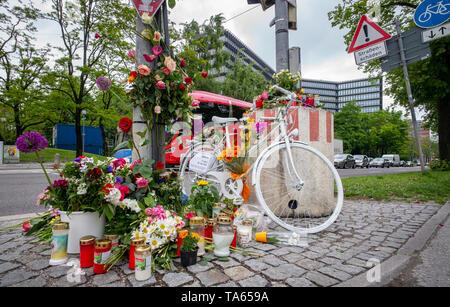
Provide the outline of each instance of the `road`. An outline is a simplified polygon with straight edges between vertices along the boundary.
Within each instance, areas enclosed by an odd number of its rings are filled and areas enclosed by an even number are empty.
[[[46,209],[36,205],[37,195],[40,194],[47,185],[46,179],[42,170],[38,169],[0,169],[0,216],[4,216],[42,212]],[[420,167],[403,168],[399,167],[391,167],[393,168],[376,169],[378,168],[364,169],[339,169],[338,172],[342,178],[375,175],[396,173],[407,172],[420,171]],[[57,179],[59,175],[50,170],[51,181]]]
[[[338,169],[338,172],[341,177],[342,178],[355,177],[370,176],[386,174],[406,173],[409,172],[417,172],[421,170],[420,166],[416,166],[414,167],[401,167],[379,168],[368,168],[360,169],[362,168],[348,169]]]

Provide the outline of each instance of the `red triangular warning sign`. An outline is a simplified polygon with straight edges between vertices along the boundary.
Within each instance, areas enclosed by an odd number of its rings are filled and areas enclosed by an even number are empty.
[[[391,35],[389,34],[374,22],[369,19],[366,15],[363,15],[359,22],[358,26],[354,35],[352,41],[348,50],[348,54],[358,50],[365,48],[369,46],[391,38]]]

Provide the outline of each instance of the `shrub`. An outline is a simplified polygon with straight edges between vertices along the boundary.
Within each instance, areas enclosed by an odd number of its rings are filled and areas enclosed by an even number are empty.
[[[435,171],[446,171],[450,170],[450,163],[444,160],[436,160],[431,162],[430,161],[430,165],[429,163],[430,169],[431,169]]]

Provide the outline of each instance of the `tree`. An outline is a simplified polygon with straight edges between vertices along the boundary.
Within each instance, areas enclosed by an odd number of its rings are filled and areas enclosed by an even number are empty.
[[[76,0],[72,1],[52,0],[52,11],[45,16],[56,23],[60,31],[62,47],[54,47],[63,55],[58,60],[53,72],[50,77],[55,82],[49,82],[48,88],[63,93],[74,107],[73,112],[76,136],[76,149],[77,155],[82,155],[81,113],[88,105],[90,95],[95,86],[96,72],[101,69],[100,63],[108,52],[116,51],[117,56],[125,56],[125,52],[130,46],[129,38],[134,30],[135,20],[135,10],[119,0],[104,1],[96,0]]]
[[[426,119],[429,127],[436,129],[439,135],[439,150],[441,159],[450,160],[450,121],[448,121],[448,115],[450,111],[450,106],[448,102],[450,97],[449,80],[449,38],[443,38],[430,42],[432,57],[426,60],[417,62],[408,66],[409,74],[413,95],[416,101],[416,107],[421,106],[427,113]],[[398,17],[402,25],[402,31],[412,28],[414,25],[412,16],[417,6],[422,0],[381,0],[379,9],[378,24],[391,33],[395,33],[392,21]],[[369,12],[372,8],[367,0],[342,0],[342,3],[338,5],[328,14],[333,26],[337,26],[341,29],[349,29],[344,36],[346,44],[349,45],[361,15]],[[409,105],[405,86],[405,82],[401,68],[399,68],[386,74],[387,93],[395,98],[396,103],[405,106]],[[374,74],[380,74],[380,60],[375,60],[363,66],[364,71]]]
[[[334,120],[335,131],[336,137],[343,140],[344,151],[349,152],[353,154],[360,153],[364,152],[364,143],[366,143],[368,135],[368,131],[363,127],[363,123],[365,114],[361,113],[361,107],[359,106],[353,101],[353,102],[346,103],[342,110],[335,115]]]

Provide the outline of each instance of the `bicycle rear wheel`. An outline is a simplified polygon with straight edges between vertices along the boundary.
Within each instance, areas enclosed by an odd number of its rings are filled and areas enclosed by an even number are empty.
[[[290,162],[288,152],[285,143],[281,143],[270,148],[265,152],[259,161],[257,166],[254,180],[256,196],[270,218],[279,225],[288,230],[299,233],[315,233],[323,230],[332,224],[337,218],[341,210],[343,202],[343,190],[340,178],[334,166],[323,154],[309,146],[298,142],[294,142],[290,144],[295,170]],[[296,172],[301,179],[297,179]]]

